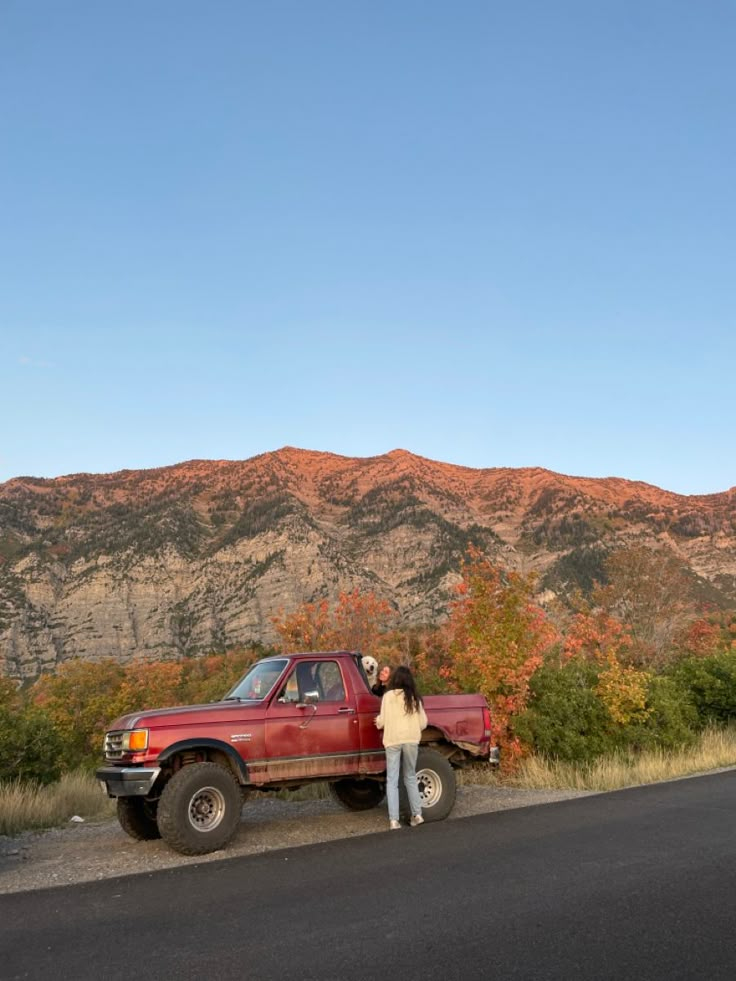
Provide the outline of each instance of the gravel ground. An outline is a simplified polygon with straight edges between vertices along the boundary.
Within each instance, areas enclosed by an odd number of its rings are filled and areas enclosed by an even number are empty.
[[[363,812],[349,812],[331,800],[296,802],[260,798],[245,802],[240,830],[227,849],[204,856],[186,857],[173,852],[161,841],[135,842],[120,829],[117,822],[71,824],[67,827],[39,833],[27,833],[15,838],[0,837],[0,893],[13,893],[134,874],[149,874],[162,869],[217,860],[384,831],[388,827],[385,806]],[[450,819],[562,800],[587,794],[567,791],[538,791],[482,786],[458,787],[457,801]]]

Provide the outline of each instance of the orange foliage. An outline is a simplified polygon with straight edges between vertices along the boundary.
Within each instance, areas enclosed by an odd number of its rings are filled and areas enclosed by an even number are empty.
[[[683,646],[687,652],[698,657],[707,657],[717,653],[721,645],[721,629],[719,625],[701,617],[688,626]]]
[[[380,645],[381,637],[388,632],[394,621],[394,612],[389,603],[379,599],[372,593],[362,594],[356,589],[349,593],[341,592],[337,603],[333,608],[326,599],[318,602],[302,604],[294,613],[271,618],[281,641],[281,647],[284,652],[296,652],[343,649],[373,653]]]
[[[630,665],[621,663],[626,659],[632,643],[631,635],[628,627],[602,608],[576,614],[569,626],[564,639],[562,652],[565,659],[581,656],[605,665],[599,676],[595,690],[615,723],[625,725],[634,720],[643,720],[649,713],[646,704],[651,675]]]
[[[613,656],[616,660],[627,649],[631,642],[628,628],[617,619],[600,609],[590,612],[577,613],[568,628],[563,643],[563,656],[566,660],[575,656],[582,656],[590,660],[603,661]]]
[[[54,675],[44,675],[34,686],[31,695],[33,703],[44,710],[63,737],[70,754],[68,765],[72,766],[101,755],[103,735],[112,720],[126,710],[126,703],[119,697],[126,670],[112,659],[95,662],[72,660],[61,664]]]
[[[413,663],[418,675],[422,692],[428,694],[440,694],[449,690],[459,690],[452,680],[448,677],[448,666],[451,660],[450,647],[451,635],[447,624],[442,627],[434,629],[428,628],[418,639],[418,649],[414,652]]]
[[[629,663],[647,667],[663,667],[671,660],[675,651],[675,640],[693,616],[695,608],[692,592],[692,583],[681,560],[667,549],[652,549],[640,544],[620,549],[612,553],[606,561],[608,584],[594,587],[591,597],[593,606],[603,610],[626,625],[629,636],[626,657]]]
[[[183,665],[181,704],[207,703],[220,700],[246,672],[255,661],[272,652],[259,648],[234,649],[223,654],[215,654],[195,659],[187,659]]]
[[[118,716],[146,709],[218,700],[229,690],[250,664],[265,653],[261,650],[247,649],[193,660],[173,661],[136,661],[123,666],[111,659],[98,662],[71,660],[60,665],[55,674],[43,676],[34,686],[30,695],[32,702],[46,713],[63,737],[67,751],[66,764],[69,768],[100,759],[103,735]]]
[[[702,617],[689,624],[681,643],[682,648],[685,653],[698,657],[708,657],[729,650],[736,650],[736,613],[731,611],[725,612],[720,611],[712,613],[706,617]]]
[[[458,598],[451,606],[448,633],[448,661],[438,670],[450,688],[459,691],[479,691],[487,698],[491,709],[492,738],[502,747],[502,758],[506,767],[512,767],[522,752],[522,747],[513,730],[513,717],[524,709],[528,699],[530,678],[541,665],[545,654],[558,639],[557,631],[540,607],[533,602],[534,577],[499,570],[477,549],[471,548],[462,569],[462,581],[457,588]]]
[[[119,690],[119,699],[126,707],[124,711],[128,712],[153,707],[169,707],[179,703],[183,671],[182,661],[142,661],[127,666],[123,680]]]

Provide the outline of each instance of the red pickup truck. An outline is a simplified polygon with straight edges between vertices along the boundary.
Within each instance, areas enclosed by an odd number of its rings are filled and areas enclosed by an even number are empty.
[[[327,781],[335,798],[349,809],[362,810],[378,806],[385,794],[385,754],[374,722],[381,702],[371,691],[358,653],[342,651],[269,657],[256,663],[220,703],[137,712],[118,718],[104,738],[105,765],[96,772],[108,795],[116,799],[120,826],[138,840],[162,837],[175,851],[190,855],[203,854],[225,847],[238,827],[243,799],[250,789],[266,790],[297,787],[310,782]],[[480,695],[443,695],[424,698],[428,721],[418,756],[417,775],[425,821],[444,819],[455,802],[455,768],[470,760],[497,761],[497,751],[490,746],[490,716],[486,700]]]

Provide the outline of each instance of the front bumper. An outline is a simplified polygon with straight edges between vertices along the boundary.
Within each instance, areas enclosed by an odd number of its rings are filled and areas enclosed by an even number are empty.
[[[108,797],[146,796],[150,791],[160,772],[160,768],[107,766],[96,770],[96,777],[105,787]]]

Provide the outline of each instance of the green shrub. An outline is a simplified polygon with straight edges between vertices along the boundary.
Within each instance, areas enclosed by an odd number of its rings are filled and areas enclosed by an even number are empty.
[[[519,738],[543,756],[573,762],[588,761],[604,753],[614,751],[617,745],[613,723],[606,708],[594,691],[599,672],[595,664],[579,659],[574,659],[560,667],[550,664],[539,669],[531,679],[529,707],[514,721],[514,731]]]
[[[16,710],[4,707],[0,711],[0,782],[13,780],[34,781],[44,785],[59,779],[63,762],[64,749],[61,737],[48,717],[41,711],[32,707]]]
[[[670,670],[670,676],[688,695],[697,713],[699,727],[715,724],[724,725],[736,720],[736,651],[727,651],[705,658],[692,657],[679,662]]]
[[[653,676],[649,682],[646,705],[648,716],[638,723],[629,723],[620,734],[625,747],[635,750],[672,749],[693,745],[697,737],[698,715],[687,692],[671,678],[660,676]]]
[[[530,699],[526,711],[517,718],[514,725],[515,733],[537,753],[549,759],[578,763],[591,761],[605,754],[658,748],[667,749],[693,744],[698,723],[698,715],[685,689],[671,678],[653,676],[647,685],[646,716],[622,725],[614,721],[595,690],[601,669],[597,663],[579,659],[574,659],[560,667],[552,664],[544,665],[533,677],[530,684]]]

